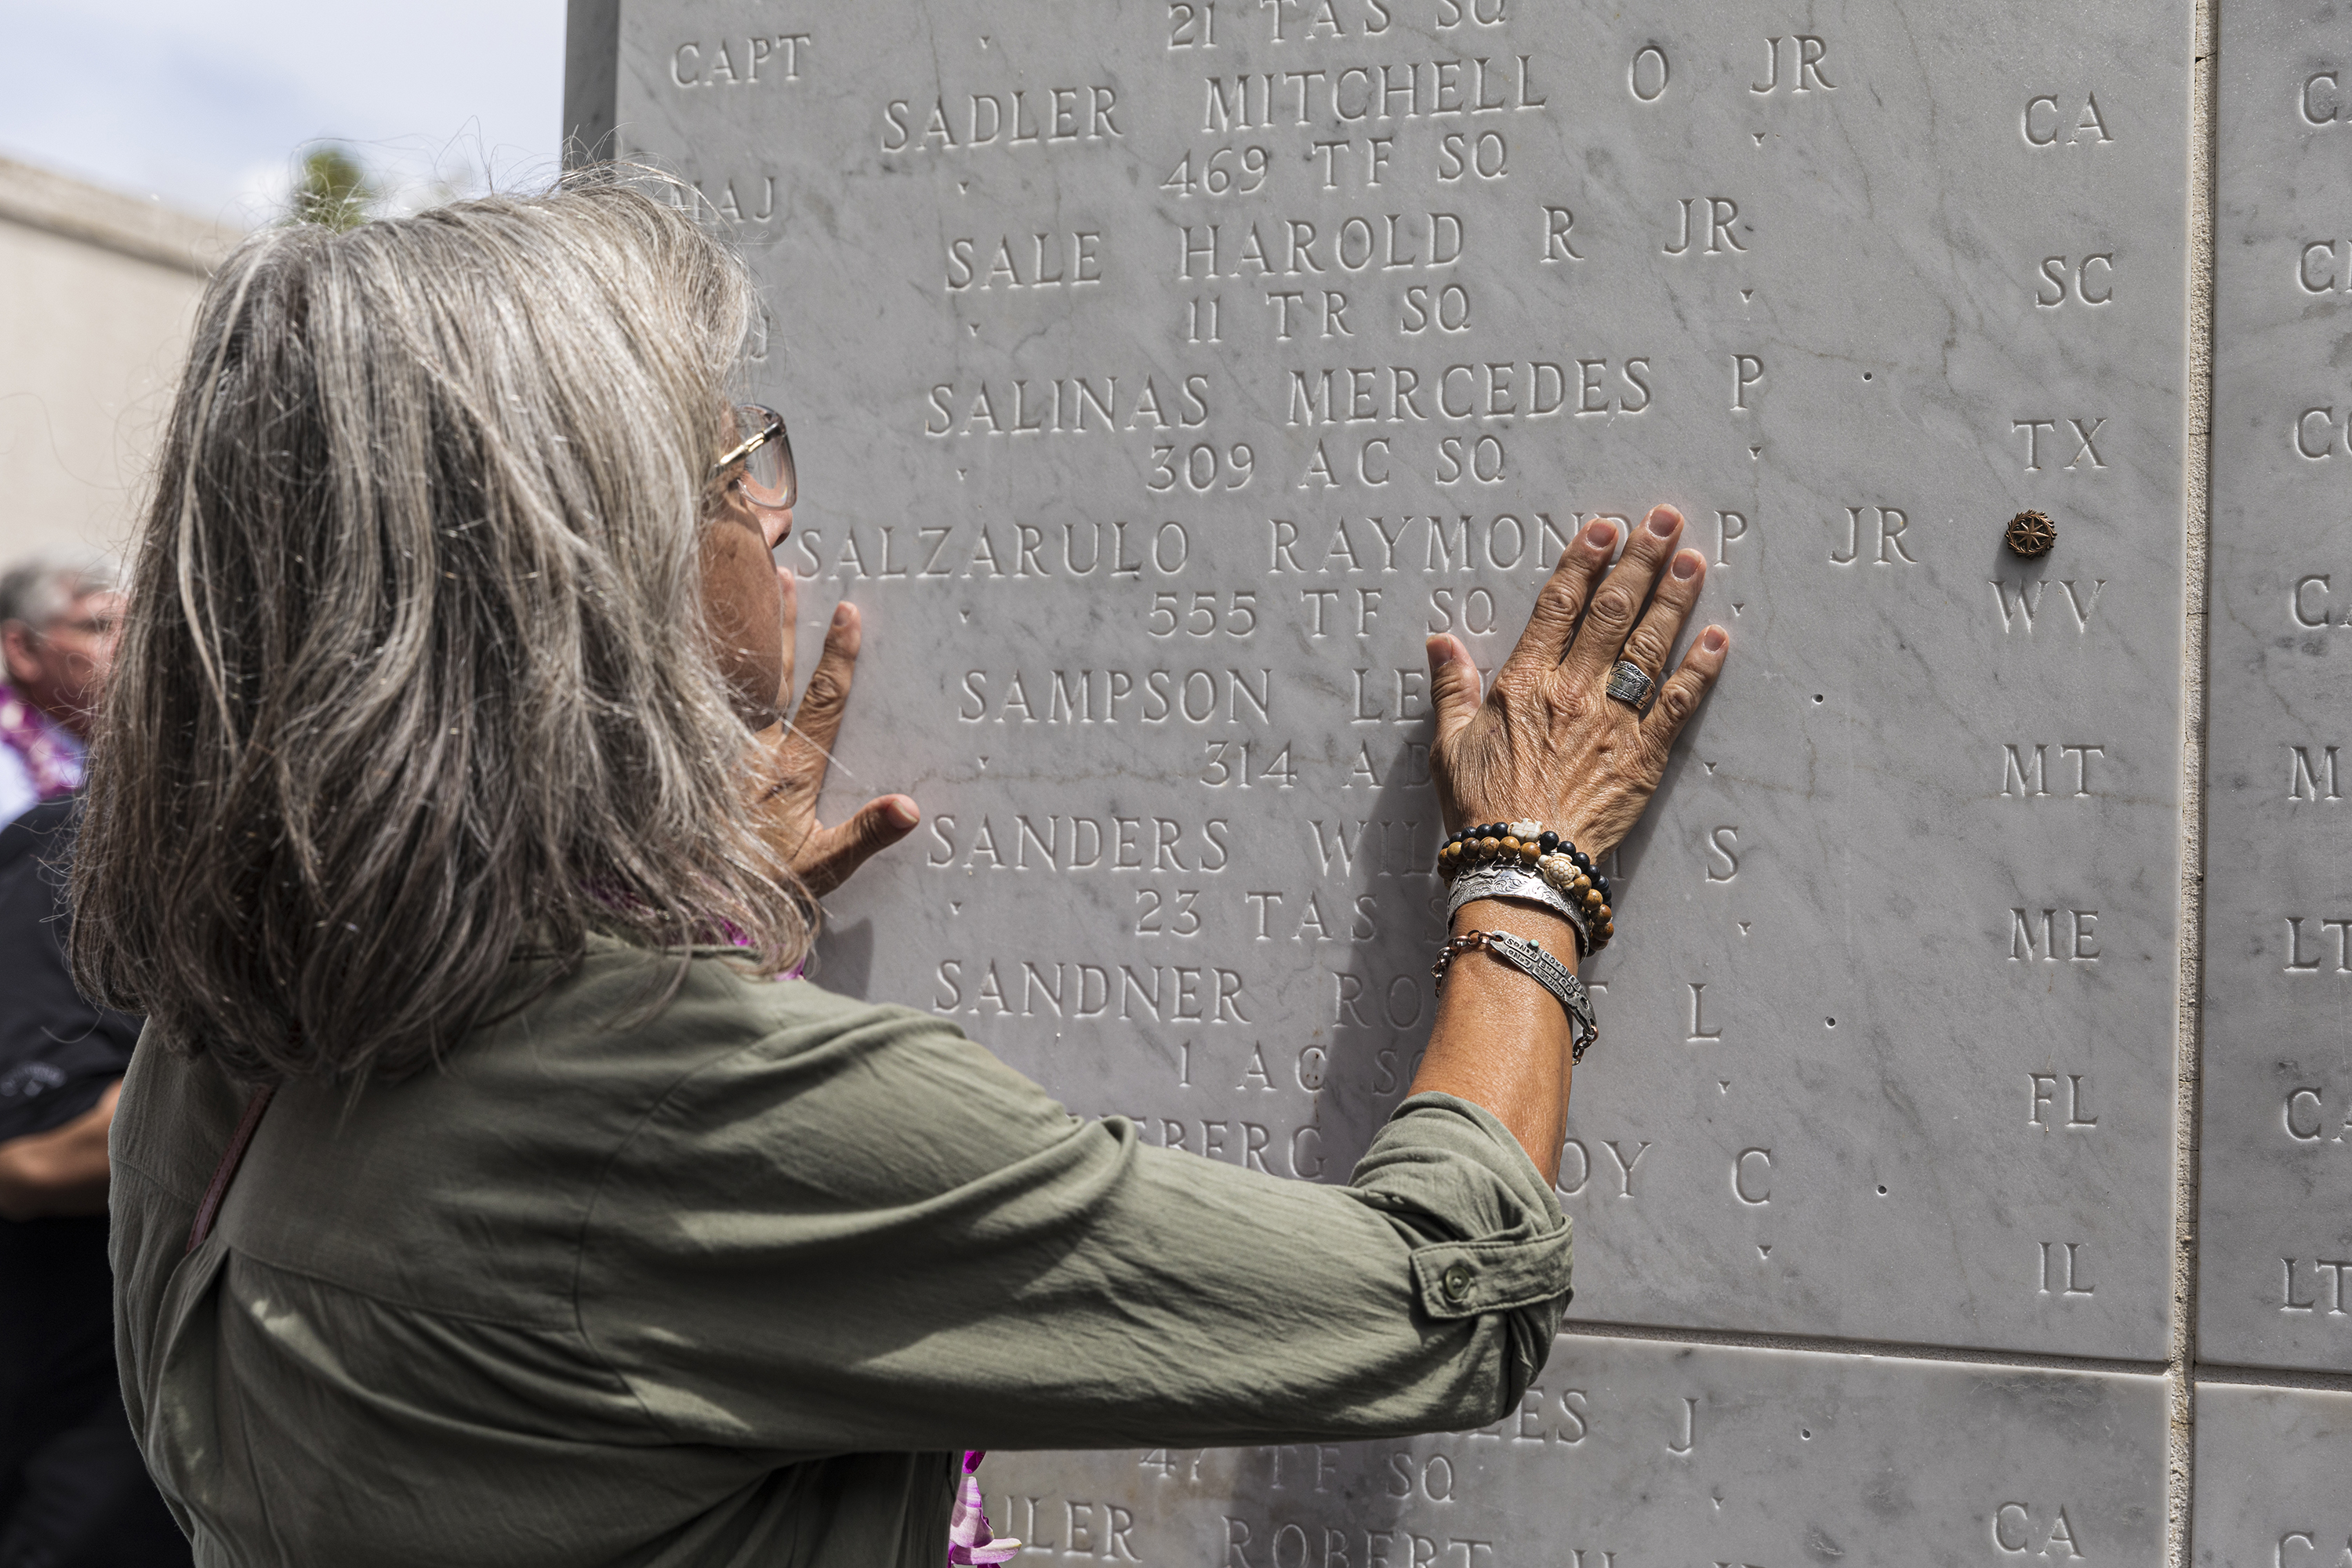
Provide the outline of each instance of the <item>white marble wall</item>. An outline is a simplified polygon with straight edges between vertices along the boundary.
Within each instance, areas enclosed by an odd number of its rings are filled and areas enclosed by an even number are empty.
[[[2164,1394],[2160,1378],[1664,1343],[1566,1335],[1518,1414],[1481,1431],[1381,1445],[991,1458],[982,1468],[992,1521],[1046,1555],[1160,1563],[1487,1568],[1516,1563],[1621,1568],[1664,1563],[1960,1563],[2021,1559],[2149,1564],[2162,1552]]]
[[[2201,1568],[2334,1568],[2352,1553],[2352,1394],[2280,1387],[2248,1386],[2206,1382],[2197,1395],[2196,1563]]]
[[[2173,1324],[2181,805],[2183,670],[2194,26],[2186,1],[1716,7],[1499,0],[1288,0],[1189,5],[621,0],[607,58],[620,145],[681,169],[740,227],[774,317],[755,387],[790,417],[806,497],[788,546],[812,628],[838,595],[864,607],[868,644],[836,798],[909,790],[928,825],[831,903],[824,980],[946,1014],[1086,1113],[1133,1116],[1151,1141],[1308,1179],[1337,1180],[1411,1077],[1436,936],[1423,636],[1452,629],[1499,660],[1559,543],[1581,521],[1675,501],[1712,563],[1705,606],[1736,638],[1730,673],[1678,751],[1656,809],[1618,857],[1622,940],[1593,965],[1606,1038],[1579,1074],[1561,1191],[1579,1229],[1576,1321],[1545,1377],[1596,1411],[1586,1439],[1451,1436],[1317,1459],[1330,1492],[1276,1489],[1276,1455],[998,1457],[986,1474],[1065,1555],[1284,1564],[1310,1558],[1409,1562],[2154,1561],[2167,1552],[2165,1370]],[[2326,668],[2352,601],[2329,475],[2351,462],[2352,353],[2326,325],[2352,279],[2333,136],[2352,137],[2352,26],[2309,6],[2236,17],[2221,57],[2201,1354],[2216,1363],[2352,1370],[2330,1259],[2352,1259],[2352,1062],[2339,1022],[2340,802],[2287,800],[2288,746],[2333,744]],[[2000,542],[2021,507],[2056,520],[2056,549],[2027,563]],[[2335,405],[2333,458],[2293,456],[2295,410]],[[2343,61],[2341,109],[2305,123],[2301,84]],[[2294,282],[2303,246],[2334,234],[2331,294]],[[1387,1477],[1443,1461],[1452,1492],[1386,1498]],[[2318,574],[2329,624],[2293,626],[2292,584]]]
[[[2206,1006],[2208,1048],[2199,1349],[2208,1362],[2352,1373],[2352,954],[2338,950],[2352,907],[2352,775],[2333,771],[2339,745],[2352,768],[2352,541],[2342,494],[2352,463],[2339,423],[2352,408],[2345,360],[2352,336],[2352,258],[2336,240],[2352,189],[2352,96],[2333,98],[2335,81],[2352,82],[2352,23],[2335,7],[2305,4],[2226,16],[2220,103],[2213,516],[2212,704]]]

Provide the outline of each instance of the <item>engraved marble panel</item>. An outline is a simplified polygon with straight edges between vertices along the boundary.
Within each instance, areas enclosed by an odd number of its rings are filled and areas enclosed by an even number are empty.
[[[2345,367],[2352,335],[2352,259],[2338,238],[2352,194],[2352,95],[2335,97],[2337,81],[2352,83],[2352,23],[2333,5],[2224,9],[2219,100],[2209,801],[2200,1347],[2209,1362],[2352,1371],[2352,1037],[2345,1022],[2352,994],[2352,815],[2337,758],[2352,759],[2352,531],[2346,522],[2342,479],[2352,473],[2342,422],[2352,410]]]
[[[1730,676],[1675,759],[1661,805],[1618,857],[1622,941],[1595,963],[1604,1040],[1580,1077],[1562,1192],[1579,1224],[1580,1317],[2157,1360],[2165,1348],[2175,929],[2188,4],[1834,5],[1749,10],[1493,0],[1050,5],[633,0],[620,8],[619,138],[686,171],[748,240],[773,315],[756,388],[791,416],[806,497],[786,550],[813,628],[837,595],[865,607],[868,649],[832,800],[905,788],[929,814],[920,834],[832,900],[824,978],[948,1015],[1086,1112],[1132,1115],[1152,1140],[1289,1176],[1339,1178],[1408,1081],[1433,999],[1426,633],[1454,629],[1491,666],[1577,525],[1675,500],[1713,564],[1705,609],[1738,639]],[[2029,563],[2004,549],[2003,525],[2029,505],[2058,521],[2056,550]]]
[[[2352,1558],[2352,1394],[2201,1383],[2198,1389],[2193,1562],[2202,1568],[2337,1568]]]
[[[2162,1552],[2164,1400],[2161,1379],[1566,1336],[1517,1414],[1480,1431],[1385,1443],[1112,1454],[991,1454],[981,1470],[992,1524],[1044,1556],[1242,1568],[1501,1568],[1536,1562],[1568,1568],[1643,1568],[1643,1564],[1972,1563],[2018,1559],[2153,1564]]]
[[[932,814],[921,840],[837,900],[832,978],[950,1012],[1089,1111],[1125,1111],[1197,1152],[1328,1177],[1402,1088],[1430,999],[1424,630],[1461,628],[1489,660],[1576,521],[1675,498],[1718,564],[1708,606],[1741,640],[1733,677],[1678,760],[1665,806],[1622,856],[1624,951],[1601,962],[1612,1051],[1580,1084],[1568,1183],[1584,1221],[1581,1310],[1603,1317],[2154,1355],[2160,1346],[2172,864],[2181,72],[2137,8],[2014,17],[2045,45],[2028,71],[1981,30],[1855,6],[1822,38],[1568,9],[1493,26],[1308,28],[1305,11],[1221,12],[1101,7],[1101,27],[1042,26],[1045,11],[881,6],[730,44],[730,6],[625,9],[624,136],[687,167],[755,241],[777,319],[762,385],[792,410],[808,495],[792,559],[813,602],[856,595],[875,633],[843,784],[910,788]],[[2027,568],[2000,550],[2000,522],[2028,501],[2061,518],[2059,552]]]

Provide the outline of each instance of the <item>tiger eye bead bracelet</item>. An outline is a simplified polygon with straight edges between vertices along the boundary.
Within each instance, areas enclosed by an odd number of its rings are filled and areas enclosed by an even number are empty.
[[[1533,872],[1583,910],[1590,926],[1591,949],[1596,952],[1614,935],[1608,879],[1595,869],[1591,858],[1560,836],[1530,820],[1475,826],[1451,834],[1438,854],[1437,870],[1449,883],[1464,870],[1481,865],[1514,864]]]

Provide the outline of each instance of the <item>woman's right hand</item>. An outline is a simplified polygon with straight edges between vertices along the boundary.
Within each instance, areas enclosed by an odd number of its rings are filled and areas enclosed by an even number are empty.
[[[795,710],[758,735],[768,784],[753,805],[770,842],[787,856],[793,871],[811,893],[821,897],[844,882],[870,857],[906,837],[921,820],[918,804],[901,793],[871,799],[845,821],[826,827],[816,820],[816,808],[841,729],[862,639],[862,620],[856,605],[845,601],[836,605],[827,628],[819,662]],[[782,627],[779,719],[792,700],[798,588],[790,565],[777,566]]]
[[[1523,636],[1481,700],[1481,677],[1466,647],[1453,636],[1432,637],[1427,644],[1437,725],[1431,763],[1448,829],[1490,821],[1538,819],[1595,859],[1609,852],[1637,822],[1657,785],[1674,740],[1723,668],[1729,638],[1721,626],[1707,626],[1670,679],[1663,674],[1679,631],[1698,599],[1706,566],[1699,551],[1675,549],[1685,521],[1671,506],[1654,508],[1612,569],[1608,564],[1618,536],[1614,526],[1596,519],[1570,544],[1542,590]],[[1647,714],[1604,694],[1611,668],[1622,657],[1662,683]]]

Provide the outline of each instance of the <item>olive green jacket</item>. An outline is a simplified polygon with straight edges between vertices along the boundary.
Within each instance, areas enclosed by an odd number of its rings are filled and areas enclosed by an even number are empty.
[[[677,963],[600,943],[573,973],[512,1017],[476,1032],[442,1068],[359,1094],[298,1081],[276,1095],[209,1238],[185,1253],[192,1216],[246,1102],[219,1069],[142,1041],[113,1121],[112,1238],[120,1362],[131,1424],[163,1493],[206,1568],[770,1564],[941,1568],[954,1450],[1321,1441],[1479,1426],[1512,1408],[1549,1352],[1570,1279],[1569,1224],[1530,1160],[1488,1112],[1444,1095],[1415,1096],[1380,1133],[1347,1188],[1287,1181],[1143,1144],[1124,1119],[1084,1122],[938,1017],[838,997],[805,982],[756,982],[716,952],[698,952],[667,1005],[647,1005]]]

